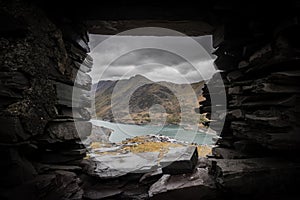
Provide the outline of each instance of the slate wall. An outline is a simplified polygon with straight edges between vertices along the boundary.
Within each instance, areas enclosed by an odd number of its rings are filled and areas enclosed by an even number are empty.
[[[91,87],[91,78],[85,73],[90,72],[93,60],[86,54],[89,52],[86,28],[84,24],[66,19],[50,19],[40,8],[21,1],[13,1],[8,3],[1,3],[1,11],[0,46],[1,50],[0,65],[0,94],[1,98],[0,103],[1,110],[0,115],[1,132],[0,136],[1,172],[0,185],[1,199],[18,199],[23,196],[29,199],[82,199],[83,190],[79,187],[80,181],[77,176],[81,170],[79,163],[85,155],[85,150],[75,128],[74,121],[79,121],[79,126],[85,130],[85,134],[89,136],[91,128],[90,116],[87,110],[90,106],[89,91]],[[72,105],[72,91],[74,83],[76,89],[82,93],[77,101]],[[79,77],[75,83],[76,73]],[[74,108],[74,119],[72,113],[72,107]],[[82,62],[84,66],[80,68]]]

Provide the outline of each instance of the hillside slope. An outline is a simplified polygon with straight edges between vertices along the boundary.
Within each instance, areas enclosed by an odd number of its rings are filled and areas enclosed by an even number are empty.
[[[98,118],[107,121],[115,121],[123,123],[132,123],[143,124],[152,123],[157,124],[165,121],[168,124],[177,124],[184,120],[184,124],[193,124],[196,119],[199,121],[201,115],[195,112],[195,108],[199,108],[199,99],[202,98],[201,93],[201,89],[203,86],[203,81],[191,84],[177,84],[169,82],[154,82],[140,75],[136,75],[136,76],[126,79],[114,81],[108,80],[100,81],[97,83],[95,97],[95,104],[96,114]]]

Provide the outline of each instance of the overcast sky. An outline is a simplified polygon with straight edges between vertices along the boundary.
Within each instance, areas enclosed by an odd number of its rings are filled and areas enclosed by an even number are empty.
[[[214,56],[210,53],[213,51],[212,44],[212,37],[208,36],[194,37],[193,39],[197,41],[203,48],[203,50],[196,51],[188,46],[190,44],[185,37],[174,37],[140,36],[117,36],[106,45],[105,50],[98,48],[102,41],[105,41],[109,36],[89,34],[91,51],[90,55],[93,57],[94,62],[91,74],[94,84],[100,80],[116,80],[128,78],[137,74],[142,75],[153,81],[168,81],[178,83],[188,83],[197,82],[204,79],[208,79],[215,71],[213,62]],[[182,57],[171,52],[161,49],[147,48],[143,48],[136,50],[131,50],[133,46],[143,46],[143,44],[159,45],[158,44],[172,45],[176,48],[181,47],[189,54],[189,62]],[[115,57],[122,52],[121,56]],[[190,64],[192,61],[194,65]]]

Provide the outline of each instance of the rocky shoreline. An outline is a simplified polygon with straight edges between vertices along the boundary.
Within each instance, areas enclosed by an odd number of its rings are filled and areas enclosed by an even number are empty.
[[[109,188],[110,183],[95,184],[97,189],[87,188],[88,192],[84,195],[88,199],[113,198],[131,198],[135,199],[144,198],[156,198],[166,191],[171,191],[176,190],[187,189],[199,186],[203,186],[203,177],[199,175],[207,172],[208,160],[203,157],[211,153],[211,146],[197,146],[182,142],[177,141],[166,136],[148,135],[128,139],[119,143],[102,142],[97,141],[91,142],[88,148],[87,157],[83,160],[82,165],[85,172],[96,180],[105,180],[105,182],[109,182],[113,181],[114,186]],[[182,184],[182,186],[172,186],[173,179]],[[160,187],[163,181],[165,187],[169,188],[166,190]],[[209,181],[204,183],[213,188]],[[170,187],[166,182],[170,181]],[[101,131],[97,134],[103,134]]]

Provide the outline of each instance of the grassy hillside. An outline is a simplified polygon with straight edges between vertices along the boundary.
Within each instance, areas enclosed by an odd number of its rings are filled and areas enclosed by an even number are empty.
[[[197,119],[198,121],[204,118],[195,112],[195,108],[199,107],[199,99],[204,97],[201,96],[201,90],[203,86],[203,82],[200,82],[191,84],[177,84],[169,82],[154,82],[140,75],[137,75],[128,79],[116,81],[101,81],[97,84],[95,104],[96,108],[96,114],[98,118],[107,121],[117,121],[123,123],[135,123],[139,124],[156,123],[160,123],[164,121],[168,124],[178,124],[183,120],[185,124],[194,124],[193,120]],[[126,112],[127,109],[130,112]]]

